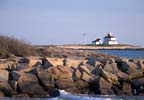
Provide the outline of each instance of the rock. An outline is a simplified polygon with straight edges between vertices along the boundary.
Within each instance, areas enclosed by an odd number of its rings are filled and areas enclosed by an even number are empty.
[[[103,69],[103,78],[107,80],[109,82],[113,84],[118,84],[118,77],[117,79],[116,75],[113,74],[105,71]]]
[[[29,95],[27,94],[17,94],[12,96],[14,97],[12,98],[25,98],[25,99],[29,98]]]
[[[115,94],[113,90],[112,89],[112,84],[106,81],[105,79],[101,78],[100,77],[99,84],[99,89],[101,93],[101,95],[114,95]]]
[[[67,67],[71,68],[71,67],[75,68],[79,68],[78,67],[81,63],[82,61],[83,63],[83,60],[79,60],[71,59],[67,59],[66,64]]]
[[[51,62],[49,62],[47,58],[43,57],[45,58],[42,58],[42,64],[44,69],[45,67],[45,69],[50,67],[53,66]]]
[[[16,67],[16,70],[21,72],[25,72],[29,71],[29,65],[26,63],[18,63]]]
[[[39,58],[35,57],[23,57],[25,58],[21,58],[19,61],[19,63],[25,63],[29,65],[27,65],[29,68],[30,69],[35,66],[39,64],[37,63],[41,63],[41,60]]]
[[[108,72],[112,73],[113,69],[110,63],[109,65],[109,62],[107,62],[104,67],[104,70]]]
[[[54,75],[53,75],[50,73],[49,73],[47,69],[44,69],[40,68],[38,69],[36,74],[39,80],[46,90],[47,89],[51,87],[54,87]]]
[[[50,61],[48,62],[52,64],[52,66],[64,66],[64,59],[56,58],[47,58],[48,61]]]
[[[85,66],[79,66],[78,69],[74,68],[73,69],[73,78],[75,81],[80,79],[85,81],[89,82],[94,79],[93,78],[91,75],[91,71]]]
[[[127,82],[123,82],[123,89],[122,87],[123,92],[127,95],[132,95],[132,93],[131,84]]]
[[[103,74],[102,68],[97,67],[93,70],[92,71],[91,73],[97,76],[102,76]]]
[[[137,71],[129,74],[129,78],[132,79],[139,78],[144,76],[144,72],[141,71]]]
[[[67,79],[59,79],[61,80],[56,80],[55,84],[58,89],[66,90],[67,92],[74,93],[78,93],[79,92],[77,88],[75,86],[75,82],[74,84],[73,80]]]
[[[51,97],[55,97],[60,96],[60,93],[58,89],[54,88],[50,88],[49,87],[48,92]]]
[[[17,81],[21,76],[23,74],[17,71],[13,71],[11,72],[10,73],[10,80],[16,80]]]
[[[65,89],[66,92],[74,94],[80,94],[80,91],[75,87],[71,88],[69,88]]]
[[[59,79],[61,80],[56,80],[55,84],[57,88],[58,87],[60,89],[72,88],[75,87],[74,82],[72,80],[68,79]]]
[[[0,92],[0,98],[3,98],[4,96],[4,94],[1,90]]]
[[[79,80],[81,77],[81,73],[77,68],[73,68],[72,66],[72,79],[75,81]]]
[[[48,72],[52,74],[54,74],[54,79],[72,79],[72,73],[71,68],[70,68],[66,66],[54,66],[56,67],[52,67],[48,68]]]
[[[44,57],[43,59],[42,57],[42,63],[45,68],[47,68],[53,66],[63,66],[64,64],[64,59],[56,58],[48,58]],[[65,60],[65,66],[67,61],[68,60]]]
[[[89,88],[89,84],[87,82],[80,80],[79,80],[75,82],[75,85],[82,95],[83,94],[88,94],[90,92]]]
[[[9,84],[7,83],[9,82],[0,82],[0,91],[2,91],[3,92],[5,96],[11,97],[13,92],[13,91]]]
[[[0,62],[0,70],[3,70],[8,69],[8,64],[5,62]]]
[[[18,83],[17,91],[20,93],[24,94],[28,94],[30,96],[37,95],[35,94],[40,95],[47,95],[48,93],[43,90],[43,89],[39,84],[36,76],[28,73],[25,73],[19,78]]]
[[[139,87],[144,85],[144,77],[140,78],[134,79],[133,78],[132,83],[135,87]]]
[[[116,86],[112,86],[113,91],[117,94],[115,95],[125,95],[123,91]]]
[[[16,62],[8,60],[3,60],[5,61],[0,61],[0,70],[7,70],[5,69],[11,70],[15,70],[16,68]]]
[[[108,61],[104,67],[104,70],[111,73],[117,73],[118,71],[117,63],[111,63],[111,65]]]
[[[9,77],[9,72],[5,70],[0,70],[0,82],[7,81],[8,81]]]
[[[104,66],[107,62],[111,63],[114,63],[115,61],[115,60],[111,58],[112,59],[105,58],[107,59],[101,58],[88,58],[88,62],[87,63],[95,67],[97,66],[101,66],[99,65]]]
[[[78,67],[79,70],[84,72],[90,75],[91,73],[91,71],[87,68],[88,67],[83,65]]]
[[[144,69],[144,60],[138,60],[137,64],[140,68]]]
[[[9,80],[9,83],[12,88],[14,91],[15,93],[17,89],[17,81],[13,80]]]
[[[129,82],[130,80],[129,76],[127,76],[129,75],[121,71],[119,71],[116,75],[120,81],[125,81]]]
[[[120,61],[122,62],[117,62],[118,64],[118,68],[122,71],[129,74],[134,72],[138,71],[137,68],[138,68],[136,64],[132,62],[126,61]]]

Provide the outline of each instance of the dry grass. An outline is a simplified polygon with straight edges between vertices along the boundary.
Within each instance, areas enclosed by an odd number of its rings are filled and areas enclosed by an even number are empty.
[[[113,56],[100,53],[92,52],[85,50],[80,50],[68,49],[60,48],[56,46],[36,46],[37,50],[37,52],[39,55],[40,56],[54,57],[65,58],[92,58],[90,57],[94,58],[98,57],[103,58],[118,58],[114,56]]]
[[[34,49],[30,44],[25,42],[25,41],[17,39],[13,37],[5,36],[0,36],[0,58],[7,58],[11,56],[11,55],[20,56],[24,56],[35,55],[36,53]]]

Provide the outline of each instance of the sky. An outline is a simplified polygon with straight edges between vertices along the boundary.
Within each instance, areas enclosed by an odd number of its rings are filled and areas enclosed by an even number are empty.
[[[4,35],[13,36],[17,38],[22,39],[31,43],[31,44],[48,45],[76,44],[84,44],[84,38],[86,39],[86,43],[90,43],[97,38],[103,38],[108,32],[112,32],[114,36],[118,38],[118,42],[122,44],[128,44],[140,46],[144,46],[144,41],[143,43],[144,37],[144,0],[0,0],[0,35]],[[83,34],[84,33],[87,35],[83,36]]]

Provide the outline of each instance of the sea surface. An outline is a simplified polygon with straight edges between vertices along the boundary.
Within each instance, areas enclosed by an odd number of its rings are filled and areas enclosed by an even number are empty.
[[[68,93],[63,90],[60,90],[60,96],[59,97],[51,98],[22,98],[24,99],[20,98],[1,98],[0,100],[144,100],[144,96],[113,96],[115,95],[111,96],[105,95],[101,96],[97,95],[99,96],[95,96],[81,95],[76,95]]]
[[[131,58],[144,58],[144,50],[90,50],[90,51],[103,53],[108,54],[109,54],[122,57]]]

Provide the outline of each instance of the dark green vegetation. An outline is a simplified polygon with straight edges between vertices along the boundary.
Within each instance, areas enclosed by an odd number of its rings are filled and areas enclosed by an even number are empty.
[[[5,36],[0,36],[0,58],[7,58],[13,56],[24,56],[35,55],[35,51],[33,47],[28,43],[22,40],[17,39],[13,37]]]

